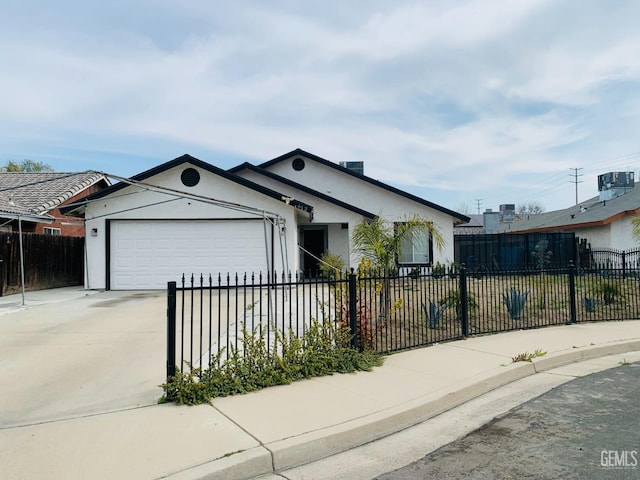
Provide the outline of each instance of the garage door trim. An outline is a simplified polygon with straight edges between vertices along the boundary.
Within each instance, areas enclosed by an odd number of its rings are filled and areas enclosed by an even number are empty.
[[[252,221],[261,222],[265,219],[261,217],[239,217],[227,218],[223,217],[221,218],[200,218],[186,219],[164,218],[118,218],[106,219],[105,224],[105,274],[106,272],[105,284],[106,290],[111,290],[111,267],[112,247],[111,243],[112,233],[111,222],[171,222],[182,223],[204,221],[209,221],[213,222],[220,221]],[[270,241],[269,262],[273,267],[275,258],[275,233],[273,223],[269,221],[270,233]]]

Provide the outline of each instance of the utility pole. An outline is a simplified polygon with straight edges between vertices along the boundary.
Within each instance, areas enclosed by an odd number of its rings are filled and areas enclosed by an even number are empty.
[[[477,205],[477,213],[480,214],[481,212],[481,205],[482,199],[475,199],[475,201]]]
[[[583,182],[578,180],[578,178],[584,175],[582,174],[578,174],[578,171],[584,169],[582,168],[569,168],[575,172],[571,175],[574,179],[570,182],[575,184],[575,204],[578,205],[578,184]]]

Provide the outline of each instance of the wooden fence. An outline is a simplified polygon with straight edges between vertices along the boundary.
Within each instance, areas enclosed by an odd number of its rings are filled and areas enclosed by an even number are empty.
[[[23,233],[25,290],[34,290],[71,286],[82,285],[84,280],[84,238]],[[21,288],[20,255],[19,233],[1,233],[0,238],[0,296],[19,292]]]

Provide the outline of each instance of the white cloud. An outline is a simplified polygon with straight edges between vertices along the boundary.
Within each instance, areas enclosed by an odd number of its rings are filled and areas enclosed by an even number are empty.
[[[0,56],[8,66],[0,74],[1,129],[0,150],[7,157],[27,157],[37,144],[41,152],[47,145],[88,150],[157,152],[161,141],[212,154],[206,159],[218,164],[217,152],[263,160],[299,146],[332,160],[365,160],[367,173],[384,181],[423,189],[436,202],[439,190],[456,189],[469,200],[508,185],[518,186],[511,197],[530,186],[558,183],[568,169],[640,150],[635,134],[640,126],[637,94],[640,88],[640,40],[635,23],[640,10],[633,2],[554,2],[539,0],[508,2],[477,0],[446,2],[360,2],[336,4],[328,11],[325,3],[276,1],[265,4],[245,2],[139,2],[104,4],[94,10],[71,1],[54,6],[31,1],[34,16],[16,6],[6,14],[7,27],[0,34]],[[106,145],[83,143],[100,136]]]

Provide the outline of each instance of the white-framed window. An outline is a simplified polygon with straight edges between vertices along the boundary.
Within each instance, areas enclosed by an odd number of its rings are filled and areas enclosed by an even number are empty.
[[[48,227],[44,227],[44,234],[53,235],[61,235],[61,229],[59,228]]]
[[[398,265],[430,265],[431,263],[433,253],[432,238],[428,231],[416,231],[411,235],[407,235],[402,242],[400,255],[398,259]]]

